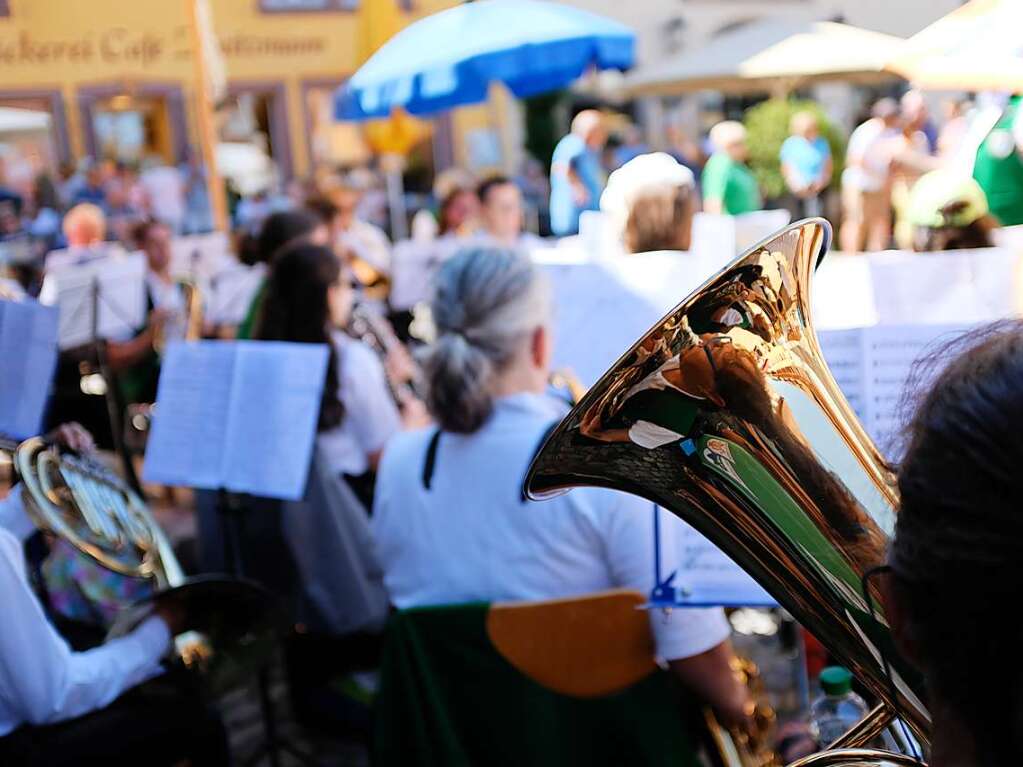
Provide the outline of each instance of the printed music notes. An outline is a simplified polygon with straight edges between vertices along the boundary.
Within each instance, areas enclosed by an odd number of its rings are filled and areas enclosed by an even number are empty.
[[[823,353],[835,378],[857,416],[880,449],[891,458],[897,458],[899,433],[911,414],[914,398],[924,392],[930,380],[925,374],[940,372],[919,369],[915,363],[971,328],[969,323],[936,325],[879,325],[872,327],[843,330],[823,330],[818,333]],[[918,372],[923,378],[915,378]]]
[[[55,308],[44,306],[32,300],[16,301],[0,300],[0,417],[0,433],[19,440],[26,439],[40,433],[57,357],[58,312]]]
[[[773,607],[778,603],[743,570],[701,534],[680,519],[673,519],[669,533],[676,536],[676,549],[680,555],[678,571],[674,582],[679,606]]]
[[[325,377],[328,354],[327,346],[278,342],[232,342],[208,341],[170,344],[163,364],[143,475],[146,481],[211,489],[223,489],[265,497],[299,500],[304,494]]]

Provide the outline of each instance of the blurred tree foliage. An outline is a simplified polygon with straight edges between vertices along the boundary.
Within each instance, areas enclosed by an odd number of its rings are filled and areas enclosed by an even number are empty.
[[[549,174],[551,158],[561,132],[557,123],[558,107],[567,94],[563,89],[530,97],[525,100],[525,125],[526,129],[525,146],[529,153],[543,165]]]
[[[797,112],[808,111],[816,115],[821,133],[829,143],[834,163],[832,182],[837,182],[842,173],[845,145],[845,137],[816,102],[808,100],[774,98],[757,104],[746,111],[743,120],[748,132],[749,164],[767,198],[779,198],[787,192],[781,172],[779,155],[782,144],[789,135],[790,118]]]

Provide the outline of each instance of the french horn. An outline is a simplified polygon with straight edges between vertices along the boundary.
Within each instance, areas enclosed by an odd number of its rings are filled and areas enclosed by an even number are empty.
[[[14,464],[23,485],[22,499],[27,513],[36,527],[66,541],[102,568],[147,585],[150,596],[137,602],[123,605],[108,632],[108,639],[126,634],[152,613],[156,599],[175,599],[183,605],[193,629],[175,638],[174,658],[197,676],[204,689],[213,694],[232,687],[265,660],[272,648],[277,627],[277,615],[268,592],[250,581],[211,575],[186,577],[165,535],[145,504],[121,479],[94,460],[59,453],[38,437],[24,441],[14,449]]]
[[[613,365],[552,433],[532,463],[525,481],[527,494],[535,498],[578,485],[602,486],[642,496],[673,512],[701,532],[741,566],[854,673],[880,703],[874,711],[828,750],[797,762],[802,767],[920,764],[906,756],[866,748],[898,717],[926,748],[930,721],[919,674],[896,653],[879,590],[862,586],[867,571],[882,563],[894,527],[897,497],[893,473],[851,410],[826,363],[813,328],[810,307],[812,277],[831,240],[831,226],[820,218],[792,224],[741,255],[665,316]]]

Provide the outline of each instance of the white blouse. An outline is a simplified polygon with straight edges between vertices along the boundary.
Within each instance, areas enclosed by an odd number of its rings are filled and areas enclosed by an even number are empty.
[[[46,724],[77,717],[106,706],[128,689],[161,673],[160,659],[168,650],[171,638],[165,623],[157,617],[150,618],[129,634],[86,652],[73,652],[48,621],[27,580],[21,540],[35,529],[25,514],[20,497],[17,487],[6,499],[0,500],[0,602],[3,606],[3,619],[0,623],[0,737],[25,724]]]
[[[401,417],[388,387],[385,371],[379,358],[367,345],[338,331],[333,337],[339,368],[339,381],[338,396],[344,407],[344,416],[340,426],[317,435],[317,445],[336,472],[360,476],[370,468],[369,455],[382,450],[387,441],[401,429]]]
[[[564,412],[547,396],[523,393],[499,399],[489,421],[473,435],[442,433],[439,439],[430,490],[422,481],[426,453],[435,429],[401,433],[388,444],[378,471],[372,526],[377,553],[391,600],[398,608],[479,601],[541,600],[568,597],[626,586],[647,595],[654,586],[653,517],[651,503],[636,497],[599,488],[576,488],[569,493],[535,503],[522,501],[521,484],[543,434]],[[689,609],[650,613],[659,656],[670,660],[689,657],[714,647],[729,636],[729,626],[720,609]],[[663,573],[670,572],[679,560],[675,535],[664,535],[661,540]],[[661,523],[667,531],[680,522],[662,510]]]

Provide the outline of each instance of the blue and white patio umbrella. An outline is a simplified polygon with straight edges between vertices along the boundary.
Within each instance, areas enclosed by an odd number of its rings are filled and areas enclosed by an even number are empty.
[[[544,0],[478,0],[434,14],[410,25],[382,46],[338,91],[335,98],[335,116],[341,120],[360,120],[386,117],[398,106],[415,115],[427,115],[462,105],[485,101],[491,81],[502,82],[516,97],[526,97],[566,86],[590,68],[628,70],[634,63],[635,32],[620,23],[568,5]]]

